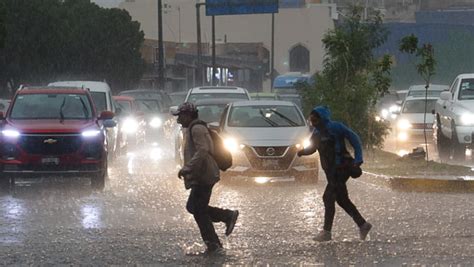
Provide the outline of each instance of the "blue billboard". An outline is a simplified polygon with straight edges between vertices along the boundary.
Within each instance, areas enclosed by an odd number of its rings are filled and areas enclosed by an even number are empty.
[[[252,14],[267,13],[278,13],[278,0],[206,0],[206,16],[231,15]]]

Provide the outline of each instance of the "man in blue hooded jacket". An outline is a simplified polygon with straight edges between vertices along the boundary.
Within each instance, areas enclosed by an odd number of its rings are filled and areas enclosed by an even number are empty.
[[[328,108],[323,106],[317,106],[311,112],[309,119],[314,129],[311,139],[311,145],[305,149],[298,152],[298,156],[309,155],[319,151],[321,165],[326,175],[328,184],[323,195],[323,200],[325,208],[324,226],[322,231],[314,239],[319,242],[328,241],[332,239],[331,231],[335,214],[335,203],[337,202],[353,219],[358,226],[360,231],[360,237],[363,241],[372,227],[362,216],[349,198],[346,183],[351,175],[351,169],[360,169],[360,165],[363,163],[362,150],[360,139],[356,133],[342,123],[330,120],[330,112]],[[346,138],[354,149],[354,158],[353,160],[346,148],[345,143]]]

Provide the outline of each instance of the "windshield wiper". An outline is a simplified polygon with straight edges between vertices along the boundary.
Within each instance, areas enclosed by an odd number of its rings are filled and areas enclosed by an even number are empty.
[[[79,99],[82,105],[84,114],[86,119],[89,118],[89,113],[87,109],[87,107],[85,103],[81,97],[79,97]]]
[[[265,114],[264,114],[262,109],[259,109],[259,112],[264,120],[273,127],[278,127],[278,124],[265,116]]]
[[[61,124],[64,120],[64,116],[63,109],[65,105],[66,99],[66,97],[64,97],[62,103],[60,107],[60,113],[59,111],[60,117],[60,122]]]
[[[298,124],[297,123],[286,116],[275,110],[272,111],[272,112],[279,116],[286,121],[292,126],[298,126]]]

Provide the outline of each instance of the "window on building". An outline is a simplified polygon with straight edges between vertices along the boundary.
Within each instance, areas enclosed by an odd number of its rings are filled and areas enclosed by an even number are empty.
[[[308,49],[302,45],[297,45],[291,49],[289,57],[290,57],[290,71],[293,72],[297,72],[308,73],[310,70],[310,53]]]

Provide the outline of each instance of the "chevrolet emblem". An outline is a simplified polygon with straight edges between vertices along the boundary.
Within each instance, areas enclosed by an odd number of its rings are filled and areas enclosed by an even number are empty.
[[[49,138],[51,139],[46,139],[42,142],[48,144],[52,144],[57,143],[57,140],[53,139]]]

